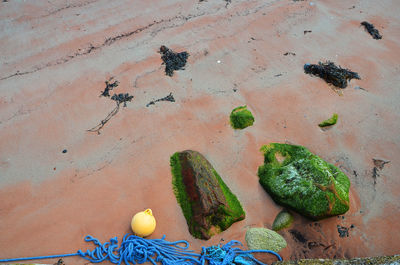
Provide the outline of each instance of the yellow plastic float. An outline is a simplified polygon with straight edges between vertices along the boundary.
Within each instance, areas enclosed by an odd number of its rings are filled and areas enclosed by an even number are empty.
[[[145,237],[148,236],[153,233],[156,227],[156,221],[152,213],[152,209],[146,209],[145,211],[139,212],[134,215],[131,222],[131,227],[134,234],[141,237]]]

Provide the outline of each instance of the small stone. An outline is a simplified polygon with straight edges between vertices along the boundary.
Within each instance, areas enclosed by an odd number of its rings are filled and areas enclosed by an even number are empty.
[[[292,224],[293,220],[293,216],[288,212],[284,210],[277,215],[273,223],[272,228],[274,231],[278,231],[282,229],[287,228]]]
[[[287,246],[285,239],[280,235],[274,231],[264,228],[251,228],[246,231],[245,239],[249,249],[252,250],[258,250],[262,249],[266,250],[270,250],[278,252]]]

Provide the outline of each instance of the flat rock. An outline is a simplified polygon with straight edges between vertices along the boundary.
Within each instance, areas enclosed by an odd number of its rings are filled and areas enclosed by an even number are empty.
[[[331,216],[343,214],[349,210],[349,194],[350,182],[347,176],[336,167],[326,162],[319,157],[313,154],[306,147],[286,144],[272,143],[261,148],[264,153],[264,165],[260,166],[258,172],[260,183],[277,203],[290,208],[305,216],[314,219],[320,219]]]
[[[395,255],[393,256],[386,256],[368,257],[348,259],[347,260],[339,259],[304,259],[293,261],[279,261],[272,264],[274,265],[320,265],[318,264],[325,265],[400,265],[400,255]]]
[[[195,151],[189,150],[175,153],[171,158],[171,165],[173,178],[172,182],[176,198],[181,207],[187,222],[190,232],[194,237],[202,239],[209,239],[213,235],[227,229],[235,222],[244,219],[245,214],[236,196],[232,193],[212,166],[203,155]]]
[[[245,240],[250,250],[270,250],[278,252],[287,246],[287,244],[284,238],[276,232],[272,230],[265,228],[251,228],[246,231]]]

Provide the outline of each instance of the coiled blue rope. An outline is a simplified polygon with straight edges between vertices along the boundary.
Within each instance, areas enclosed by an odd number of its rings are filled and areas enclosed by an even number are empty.
[[[10,262],[30,260],[56,258],[61,258],[75,256],[79,256],[93,263],[99,263],[106,260],[119,265],[125,263],[126,265],[137,264],[142,264],[146,262],[150,262],[154,265],[158,263],[165,265],[205,265],[207,261],[209,265],[253,265],[257,264],[262,265],[266,265],[253,257],[250,253],[269,253],[275,255],[281,262],[282,258],[276,252],[269,250],[252,250],[246,251],[234,246],[243,246],[239,241],[231,241],[224,245],[213,246],[209,247],[202,247],[202,253],[198,254],[189,249],[189,243],[183,240],[172,242],[166,241],[164,236],[160,239],[146,239],[133,235],[126,234],[123,239],[119,248],[117,237],[111,238],[110,241],[103,244],[97,239],[89,235],[85,237],[85,241],[94,243],[97,247],[93,250],[88,250],[84,252],[78,249],[77,253],[69,254],[31,257],[10,259],[0,259],[0,262]]]

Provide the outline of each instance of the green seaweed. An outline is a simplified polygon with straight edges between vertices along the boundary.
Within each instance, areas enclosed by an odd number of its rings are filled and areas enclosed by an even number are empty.
[[[333,125],[337,123],[338,118],[338,114],[334,113],[332,117],[324,121],[319,124],[319,127],[324,127]]]
[[[254,117],[250,111],[248,110],[246,105],[244,106],[240,106],[232,110],[231,114],[230,115],[230,120],[231,126],[235,129],[243,129],[249,126],[253,125],[254,121],[255,121]]]
[[[215,169],[212,169],[212,170],[216,177],[229,207],[229,209],[225,207],[221,206],[221,207],[223,211],[226,215],[224,219],[220,220],[221,221],[215,225],[217,225],[223,230],[225,230],[231,226],[234,222],[242,220],[245,218],[245,213],[240,203],[240,202],[225,183]]]
[[[170,159],[170,163],[172,175],[172,182],[173,190],[178,202],[181,207],[183,213],[186,220],[192,220],[192,206],[190,202],[189,198],[185,190],[185,187],[183,181],[183,177],[181,173],[181,166],[179,160],[179,152],[177,152],[172,155]],[[200,233],[194,237],[201,237]],[[188,221],[188,225],[190,226],[191,225]]]
[[[313,154],[306,147],[285,144],[273,143],[260,148],[264,155],[264,165],[260,166],[258,170],[259,182],[277,203],[290,208],[304,215],[313,219],[319,219],[331,216],[345,213],[349,208],[349,199],[348,195],[350,186],[350,182],[347,176],[337,168]]]

